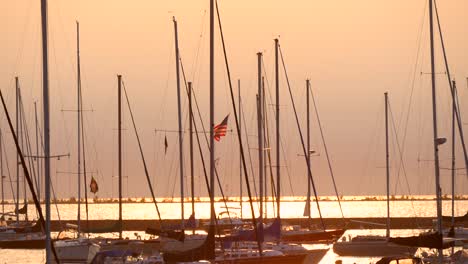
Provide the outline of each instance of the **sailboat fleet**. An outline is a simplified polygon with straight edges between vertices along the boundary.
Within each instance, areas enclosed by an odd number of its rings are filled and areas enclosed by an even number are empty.
[[[258,71],[257,110],[259,215],[255,214],[251,184],[242,135],[240,90],[236,107],[227,53],[218,6],[216,0],[210,0],[210,80],[209,161],[206,169],[193,109],[192,100],[195,94],[191,83],[184,78],[182,85],[180,73],[182,62],[179,49],[177,19],[173,18],[175,41],[179,162],[181,207],[180,224],[176,226],[165,226],[161,218],[127,92],[121,75],[117,75],[118,89],[118,152],[119,218],[114,224],[101,232],[119,232],[119,239],[94,238],[88,234],[100,232],[81,219],[81,187],[87,185],[84,144],[84,139],[79,40],[79,26],[77,22],[77,162],[78,209],[77,213],[76,238],[51,237],[51,211],[50,144],[49,91],[47,12],[47,0],[41,0],[42,50],[43,112],[44,164],[45,218],[37,194],[41,189],[41,182],[35,184],[25,160],[24,145],[19,139],[21,119],[14,130],[1,90],[0,95],[18,153],[18,171],[22,171],[25,179],[24,190],[28,186],[39,216],[38,222],[28,222],[26,197],[23,209],[19,209],[19,197],[16,197],[16,223],[0,227],[0,248],[46,248],[46,263],[295,263],[319,263],[329,249],[328,247],[309,249],[301,245],[319,243],[326,245],[333,243],[333,251],[340,256],[383,256],[400,255],[396,261],[402,260],[402,255],[411,259],[419,247],[438,248],[438,255],[428,261],[446,262],[441,249],[453,246],[455,242],[466,243],[466,229],[451,229],[448,235],[457,238],[449,241],[442,236],[448,233],[443,230],[442,219],[438,147],[447,140],[438,137],[436,100],[433,31],[433,0],[429,0],[429,10],[431,45],[431,68],[433,108],[434,153],[437,211],[437,227],[434,233],[423,233],[417,237],[390,237],[389,175],[388,98],[385,92],[387,204],[386,237],[365,236],[348,239],[343,235],[346,230],[346,220],[343,214],[343,228],[331,230],[327,229],[323,220],[311,164],[310,128],[309,117],[310,81],[306,80],[307,104],[307,134],[305,143],[279,42],[275,38],[275,135],[275,146],[270,146],[266,124],[265,97],[265,85],[263,77],[263,53],[257,53]],[[246,185],[252,219],[233,219],[226,204],[226,222],[218,218],[214,207],[216,185],[219,181],[215,163],[215,140],[225,135],[229,115],[216,127],[214,118],[215,106],[214,67],[215,11],[217,15],[233,112],[230,120],[234,119],[239,144],[240,160],[240,183]],[[310,219],[311,194],[313,190],[322,228],[292,229],[282,226],[280,211],[281,205],[280,144],[280,60],[283,66],[307,170],[308,191],[304,215]],[[146,232],[156,237],[149,240],[123,238],[122,193],[122,101],[127,102],[152,198],[158,214],[159,226]],[[210,220],[205,236],[187,231],[197,229],[194,201],[193,140],[195,134],[204,168],[206,188],[210,198]],[[184,202],[184,166],[182,98],[184,84],[189,101],[191,183],[192,209],[190,218],[185,221]],[[272,191],[276,204],[276,217],[270,221],[264,215],[264,204],[267,188],[267,159],[271,167],[271,148],[276,150],[276,189]],[[456,101],[455,83],[449,78],[453,100],[453,132],[457,121],[461,142],[465,149],[459,111]],[[18,77],[16,78],[17,96],[17,120],[20,112],[21,100]],[[19,217],[24,210],[27,224],[20,224]],[[340,202],[329,158],[329,166],[338,200]],[[88,221],[87,191],[85,186],[86,217]],[[0,158],[3,154],[1,145],[3,136],[0,131]],[[93,187],[97,192],[97,184],[94,179]],[[452,214],[452,227],[456,223]],[[2,175],[2,202],[3,198],[3,179]],[[17,194],[20,187],[17,180]],[[455,131],[452,135],[454,145]],[[425,238],[431,238],[427,244]],[[274,171],[270,168],[271,177]]]

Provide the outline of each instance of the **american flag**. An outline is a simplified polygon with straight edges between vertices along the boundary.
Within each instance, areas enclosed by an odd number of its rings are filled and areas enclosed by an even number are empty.
[[[221,137],[226,135],[227,130],[227,126],[228,120],[229,115],[227,115],[222,122],[218,125],[214,126],[214,138],[216,141],[220,141]]]

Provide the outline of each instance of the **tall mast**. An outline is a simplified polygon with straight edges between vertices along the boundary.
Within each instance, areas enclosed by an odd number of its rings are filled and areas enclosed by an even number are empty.
[[[48,58],[48,48],[47,17],[47,0],[41,0],[41,9],[42,43],[42,58],[43,66],[42,64],[43,95],[44,133],[44,161],[45,183],[45,192],[46,214],[46,226],[45,230],[46,234],[46,262],[51,264],[52,256],[52,250],[50,227],[51,214],[50,213],[50,145],[49,100]]]
[[[17,197],[16,202],[16,209],[15,211],[16,215],[17,223],[19,223],[19,206],[20,194],[19,196],[20,191],[19,176],[20,171],[19,166],[20,159],[19,154],[17,154],[16,159],[16,193]],[[19,83],[19,78],[15,76],[16,94],[16,132],[19,140],[21,138],[20,135],[19,131],[20,115],[20,109],[19,96],[20,92]]]
[[[122,89],[121,85],[122,81],[121,82],[122,77],[121,75],[117,75],[118,81],[118,171],[119,193],[119,239],[122,239],[122,226],[123,228],[122,221],[122,134],[121,130],[122,122],[122,114],[121,103],[122,95],[121,91]]]
[[[280,115],[279,106],[280,102],[279,97],[279,59],[278,55],[279,45],[279,40],[275,39],[275,77],[276,99],[276,106],[275,104],[276,110],[276,172],[277,180],[276,178],[277,184],[277,214],[278,220],[280,217],[280,213],[281,185],[280,178],[281,180],[280,173],[281,169],[280,168]]]
[[[239,158],[239,177],[240,183],[239,187],[240,193],[239,195],[240,199],[240,214],[241,220],[243,217],[243,212],[242,214],[243,209],[242,207],[243,189],[242,176],[243,178],[242,167],[242,149],[239,142],[240,155]],[[238,103],[239,123],[239,131],[243,131],[241,129],[242,122],[241,124],[242,117],[241,112],[242,114],[242,109],[241,92],[240,79],[238,79]],[[242,136],[240,133],[239,137],[241,138]]]
[[[261,52],[257,53],[258,61],[258,98],[257,102],[258,106],[257,112],[258,120],[258,142],[259,164],[259,200],[260,204],[259,223],[262,224],[263,214],[263,174],[264,176],[263,169],[263,153],[264,149],[263,144],[263,133],[262,122],[263,118],[262,111],[262,74],[261,70],[262,70],[261,66],[262,54]]]
[[[440,234],[442,234],[442,226],[441,215],[442,217],[441,208],[441,198],[440,179],[439,156],[439,146],[444,141],[438,138],[437,123],[437,117],[436,94],[435,66],[434,47],[434,43],[433,20],[433,1],[429,0],[429,13],[430,35],[430,45],[431,67],[431,84],[432,88],[433,126],[433,140],[434,148],[435,180],[437,212],[437,229]]]
[[[37,107],[37,102],[34,102],[35,116],[35,126],[36,146],[36,156],[40,157],[39,152],[39,137],[38,126]],[[41,184],[42,178],[41,180],[40,165],[40,160],[42,159],[36,158],[37,173],[38,179],[38,189],[37,191],[39,203],[41,200],[41,188],[42,190]]]
[[[389,166],[390,168],[389,159],[389,145],[388,124],[388,93],[386,92],[384,93],[385,99],[385,123],[386,151],[386,182],[387,204],[387,212],[386,233],[386,237],[389,238],[390,236],[390,193],[389,195],[390,189],[390,175]]]
[[[180,84],[179,58],[178,37],[177,22],[174,16],[173,18],[174,27],[175,39],[176,75],[177,91],[177,95],[178,117],[178,123],[179,145],[179,158],[180,180],[180,188],[181,210],[181,226],[184,230],[184,181],[183,158],[183,151],[182,124],[181,107]]]
[[[79,25],[78,20],[76,23],[77,35],[77,165],[78,187],[78,202],[77,206],[78,208],[77,216],[78,236],[80,232],[80,227],[81,219],[80,215],[81,207],[81,117],[81,81],[80,58]]]
[[[192,83],[188,81],[189,97],[189,126],[190,156],[190,164],[191,184],[191,191],[192,211],[192,215],[195,216],[195,204],[194,183],[194,165],[193,144],[193,118],[192,97]]]
[[[18,89],[19,113],[19,130],[18,134],[19,138],[19,143],[21,147],[21,149],[25,149],[25,134],[22,132],[26,129],[24,128],[25,124],[24,109],[21,93],[21,89]],[[23,208],[25,208],[25,216],[24,221],[28,221],[27,199],[26,179],[24,173],[22,174],[23,186]],[[18,176],[19,178],[19,173]]]
[[[307,145],[307,160],[308,168],[312,167],[311,166],[310,147],[310,96],[309,91],[310,81],[308,78],[306,81],[306,101],[307,127],[306,143]],[[307,183],[308,181],[307,188],[307,199],[306,206],[308,206],[307,211],[308,212],[309,226],[310,228],[311,220],[310,204],[311,198],[311,179],[308,174],[307,179]]]
[[[267,139],[268,135],[266,127],[267,119],[267,115],[265,101],[265,80],[263,75],[262,77],[262,89],[261,106],[261,110],[262,116],[261,123],[263,135],[262,141],[264,150],[263,167],[264,167],[263,174],[264,180],[263,178],[264,187],[263,191],[264,207],[264,215],[266,220],[268,213],[268,205],[267,207],[268,199],[268,190],[267,169],[268,165],[266,159],[267,161],[267,152],[269,148],[269,143]]]
[[[215,191],[214,178],[214,167],[215,169],[214,158],[215,149],[214,140],[214,108],[214,11],[215,5],[214,0],[210,0],[210,85],[210,145],[211,150],[210,153],[210,192],[211,190],[210,196],[211,210],[210,225],[214,225],[214,195]]]
[[[457,94],[456,89],[456,84],[454,80],[452,83],[453,84],[451,88],[452,90],[452,139],[451,152],[452,158],[451,169],[452,187],[451,185],[452,191],[452,209],[451,207],[452,218],[451,223],[453,227],[455,223],[454,221],[455,193],[455,172],[456,168],[455,167],[456,163],[455,158],[455,123],[457,107],[456,104],[456,98]]]

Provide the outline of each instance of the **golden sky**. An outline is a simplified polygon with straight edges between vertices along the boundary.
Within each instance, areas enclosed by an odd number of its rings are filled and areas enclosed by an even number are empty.
[[[256,52],[263,51],[268,93],[274,96],[274,38],[279,37],[303,128],[305,130],[305,78],[311,78],[339,190],[344,194],[384,194],[384,167],[383,92],[389,92],[404,158],[408,183],[413,194],[432,194],[434,189],[432,163],[416,161],[432,158],[430,91],[427,0],[377,1],[373,0],[339,1],[220,0],[219,4],[233,81],[240,79],[253,162],[252,169],[257,172],[255,101],[257,78]],[[167,1],[126,1],[57,0],[49,2],[52,150],[53,154],[72,153],[71,158],[53,162],[53,171],[76,171],[76,115],[62,110],[76,108],[76,65],[75,20],[80,21],[82,78],[85,108],[94,112],[86,112],[87,153],[89,170],[94,172],[101,185],[99,196],[116,196],[117,153],[116,140],[116,108],[117,74],[122,74],[128,91],[156,190],[160,196],[178,195],[177,140],[175,133],[166,133],[170,149],[165,157],[163,149],[164,134],[154,129],[177,129],[173,15],[177,19],[179,27],[179,46],[188,80],[193,81],[206,126],[208,119],[208,59],[209,1],[189,0]],[[39,1],[19,0],[3,2],[0,20],[0,87],[7,97],[8,103],[14,114],[14,77],[19,75],[30,133],[34,131],[34,101],[41,102],[40,33]],[[467,89],[468,57],[466,50],[468,39],[467,0],[440,1],[439,10],[451,73],[458,82],[463,117]],[[306,168],[303,159],[297,155],[301,149],[285,79],[281,74],[281,128],[288,168],[283,167],[283,190],[288,194],[305,195]],[[125,172],[130,185],[124,189],[129,196],[149,196],[127,109],[125,115]],[[234,134],[230,134],[216,145],[223,183],[231,195],[238,195],[238,150]],[[218,29],[216,34],[216,120],[221,121],[231,110],[226,76]],[[321,155],[313,158],[313,172],[321,195],[333,194],[332,187],[316,121],[313,117],[312,145]],[[450,137],[450,99],[445,74],[438,74],[439,94],[439,123],[441,136]],[[59,196],[68,196],[76,190],[75,175],[53,173],[54,181],[60,187]],[[392,146],[392,177],[396,177],[399,168],[396,142]],[[444,73],[440,44],[436,44],[437,73]],[[449,143],[441,148],[442,166],[449,166]],[[401,170],[397,194],[409,193]],[[459,176],[458,193],[467,193],[467,177]],[[413,93],[405,145],[403,141],[409,100]],[[443,171],[443,193],[449,192],[448,171]],[[203,176],[198,156],[196,162],[196,177]],[[273,112],[269,108],[270,132],[274,131]],[[204,185],[195,188],[199,194],[206,195]],[[14,155],[9,155],[9,165],[13,168]],[[184,96],[184,117],[187,113],[187,100]],[[2,132],[7,129],[2,113]],[[12,141],[6,142],[11,153]],[[229,126],[235,125],[232,114]],[[188,139],[183,147],[188,151]],[[290,188],[287,171],[294,191]],[[188,173],[188,154],[185,162]],[[183,125],[188,128],[186,116]],[[392,180],[393,190],[397,180]]]

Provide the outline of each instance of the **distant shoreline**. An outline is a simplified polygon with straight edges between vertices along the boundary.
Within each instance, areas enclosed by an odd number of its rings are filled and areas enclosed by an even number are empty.
[[[378,201],[386,201],[386,196],[345,196],[340,197],[340,201],[347,202]],[[435,197],[426,195],[416,196],[409,196],[404,195],[400,196],[391,196],[390,201],[434,201]],[[118,198],[90,198],[87,203],[96,204],[110,204],[119,203]],[[132,197],[134,198],[123,198],[122,203],[153,203],[152,198],[138,198]],[[282,197],[281,202],[304,202],[307,197],[299,196],[294,197],[290,196]],[[76,198],[72,197],[73,198],[59,199],[51,203],[62,204],[77,204]],[[156,198],[157,203],[180,203],[180,198]],[[214,202],[227,202],[231,203],[240,202],[239,197],[228,197],[224,199],[217,197]],[[318,198],[320,202],[337,202],[337,198],[329,196],[322,196]],[[194,199],[196,203],[209,203],[209,197],[198,197]],[[454,197],[456,201],[461,201],[468,200],[468,195],[459,195]],[[451,200],[451,196],[443,195],[442,200],[447,201]],[[13,200],[5,200],[4,205],[14,204]],[[276,200],[271,197],[268,197],[268,202],[272,202]],[[191,198],[187,198],[183,201],[190,204]],[[248,202],[248,198],[243,196],[242,201],[244,202]],[[33,200],[29,198],[28,203],[33,203]],[[81,198],[81,203],[85,203],[85,199]],[[252,201],[257,202],[256,197]],[[312,201],[316,200],[312,197]],[[44,201],[40,202],[44,204]],[[3,204],[1,201],[0,205]]]

